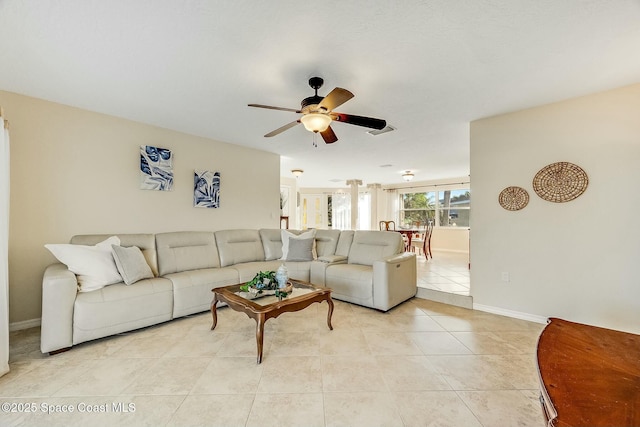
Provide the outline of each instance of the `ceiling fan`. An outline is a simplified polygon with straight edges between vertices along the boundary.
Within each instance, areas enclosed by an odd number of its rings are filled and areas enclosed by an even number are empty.
[[[338,107],[346,102],[355,96],[351,92],[345,89],[337,87],[332,90],[327,96],[323,97],[318,95],[318,89],[323,86],[324,80],[319,77],[313,77],[309,79],[309,84],[315,91],[315,95],[302,100],[300,109],[283,108],[259,104],[249,104],[247,106],[293,112],[303,114],[300,118],[277,129],[264,135],[266,137],[272,137],[281,133],[301,123],[310,131],[318,134],[319,132],[326,144],[335,143],[338,139],[330,125],[332,121],[336,121],[359,126],[376,129],[383,129],[386,125],[386,121],[381,119],[346,114],[333,111],[334,108]]]

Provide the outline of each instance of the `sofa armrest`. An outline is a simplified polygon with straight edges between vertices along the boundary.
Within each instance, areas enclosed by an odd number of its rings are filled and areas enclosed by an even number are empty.
[[[413,262],[415,265],[416,261],[416,255],[415,253],[407,252],[402,252],[404,253],[396,254],[392,255],[377,261],[376,262],[392,263],[401,262],[406,262],[409,260],[413,259]]]
[[[324,256],[318,257],[317,261],[335,264],[346,263],[348,258],[346,256],[334,255],[327,255],[329,256]]]
[[[41,351],[45,353],[68,348],[73,345],[73,311],[78,288],[76,275],[67,269],[66,265],[58,263],[48,266],[44,273],[42,287],[41,345]]]
[[[390,256],[373,263],[373,302],[374,308],[385,311],[404,301],[413,297],[417,292],[417,280],[416,257],[415,253],[403,253]]]
[[[323,256],[312,262],[310,266],[310,282],[317,285],[322,286],[326,286],[326,269],[331,265],[340,264],[344,264],[348,261],[346,256],[330,255],[328,256]]]

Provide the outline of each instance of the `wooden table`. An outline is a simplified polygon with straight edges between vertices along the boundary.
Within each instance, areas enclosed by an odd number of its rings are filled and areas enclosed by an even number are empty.
[[[640,426],[640,335],[633,334],[571,322],[552,317],[539,338],[537,350],[538,371],[541,382],[541,401],[545,417],[549,426],[565,427],[574,426],[588,426],[592,427],[607,426]]]
[[[293,292],[288,297],[281,299],[272,295],[268,296],[254,297],[250,294],[240,291],[241,284],[211,289],[214,294],[211,306],[211,311],[213,319],[211,330],[215,329],[217,322],[217,305],[218,301],[225,302],[232,310],[243,312],[256,321],[257,363],[260,364],[262,360],[264,331],[264,324],[268,319],[278,317],[281,313],[299,311],[317,302],[327,301],[329,306],[327,318],[327,324],[330,330],[334,330],[331,323],[334,304],[331,298],[331,289],[296,280],[290,280],[293,285]]]
[[[410,249],[411,247],[412,238],[414,234],[424,232],[424,230],[412,229],[398,229],[394,230],[389,230],[391,231],[395,231],[407,236],[408,241],[407,245]]]

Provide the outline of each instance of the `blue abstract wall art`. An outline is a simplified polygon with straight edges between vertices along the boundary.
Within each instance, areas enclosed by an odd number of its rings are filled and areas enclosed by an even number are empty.
[[[173,174],[172,161],[173,157],[171,151],[167,149],[150,146],[141,146],[140,155],[141,185],[141,189],[146,190],[171,191],[173,184]]]
[[[194,207],[213,208],[220,208],[220,172],[203,171],[195,170],[194,175]]]

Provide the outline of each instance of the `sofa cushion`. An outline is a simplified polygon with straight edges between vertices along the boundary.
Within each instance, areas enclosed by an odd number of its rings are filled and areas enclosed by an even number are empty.
[[[283,264],[283,261],[279,260],[270,261],[254,262],[236,264],[230,267],[238,272],[239,283],[245,283],[253,279],[256,274],[261,271],[277,271],[278,267]],[[287,267],[289,278],[305,281],[309,281],[310,275],[311,261],[305,262],[295,262],[285,261],[284,264]]]
[[[156,243],[158,255],[159,274],[163,276],[169,274],[184,271],[219,267],[218,252],[213,232],[169,232],[156,234]]]
[[[259,232],[262,243],[266,261],[276,260],[282,258],[282,246],[281,229],[260,229]]]
[[[174,318],[209,310],[213,296],[212,289],[223,286],[231,285],[239,283],[238,271],[232,268],[212,268],[208,269],[203,269],[186,271],[165,275],[173,284],[173,316]]]
[[[354,235],[354,230],[343,230],[340,234],[335,251],[335,255],[343,256],[348,257],[350,248],[352,244]]]
[[[134,246],[127,248],[116,245],[112,245],[112,254],[118,271],[126,285],[130,285],[142,279],[153,278],[154,276],[141,251],[137,246]]]
[[[230,267],[238,272],[239,283],[245,283],[253,279],[256,274],[262,271],[264,272],[269,271],[277,271],[278,267],[283,263],[279,260],[274,260],[272,261],[258,261],[243,263],[234,264],[234,265]]]
[[[365,231],[359,230],[355,231],[348,258],[348,263],[351,264],[373,265],[374,261],[402,252],[404,247],[403,243],[402,234],[391,231]]]
[[[287,268],[289,278],[302,281],[309,282],[310,280],[310,273],[311,265],[313,261],[286,261],[284,263]]]
[[[336,250],[341,233],[341,230],[320,230],[316,230],[315,238],[316,240],[316,247],[317,257],[331,256],[336,254]]]
[[[373,270],[370,266],[351,264],[338,264],[329,266],[326,270],[326,286],[330,287],[335,295],[342,295],[362,301],[366,301],[371,299],[373,295]]]
[[[172,316],[173,304],[172,282],[164,278],[143,279],[130,286],[121,283],[108,286],[96,291],[77,294],[74,306],[73,321],[73,340],[74,344],[148,326],[170,320]]]
[[[258,230],[239,229],[237,230],[224,230],[215,232],[215,238],[220,259],[220,266],[225,267],[240,263],[259,261],[265,261],[265,255],[260,235]]]
[[[118,270],[111,252],[111,244],[120,245],[120,238],[113,236],[93,246],[70,244],[47,244],[45,246],[58,260],[66,265],[70,271],[77,275],[79,288],[79,292],[88,292],[97,290],[109,285],[121,282],[122,278]]]

